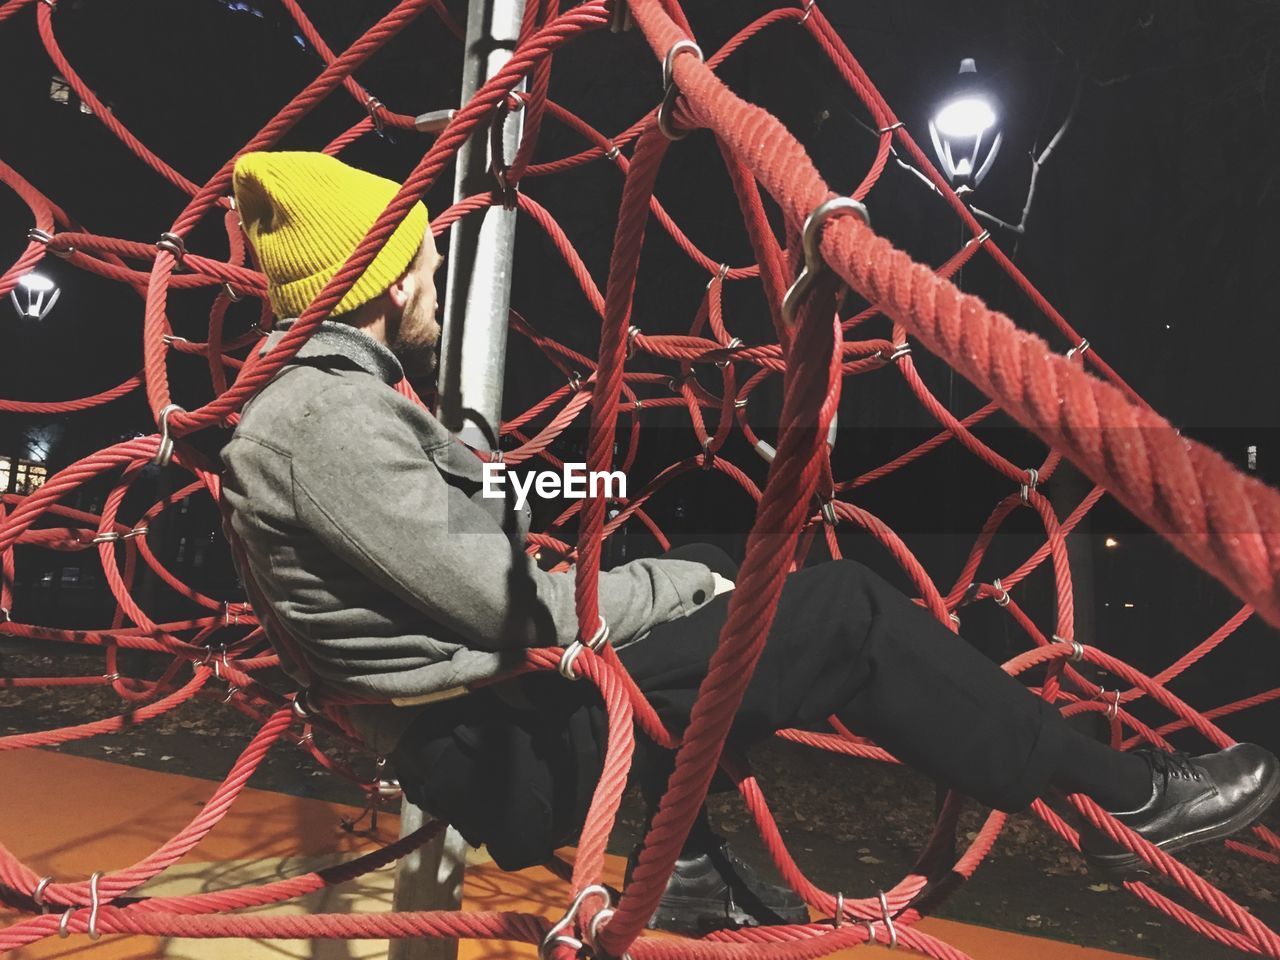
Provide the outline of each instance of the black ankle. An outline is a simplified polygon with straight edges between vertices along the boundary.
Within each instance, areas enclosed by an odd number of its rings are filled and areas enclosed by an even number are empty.
[[[1148,802],[1152,793],[1152,768],[1141,755],[1116,750],[1079,732],[1068,724],[1064,724],[1062,753],[1051,781],[1054,787],[1066,793],[1084,793],[1108,811],[1124,811],[1138,809]]]

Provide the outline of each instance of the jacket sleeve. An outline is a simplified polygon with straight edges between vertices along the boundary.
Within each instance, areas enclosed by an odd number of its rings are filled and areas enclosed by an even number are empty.
[[[494,519],[444,479],[410,424],[384,399],[359,388],[336,387],[326,393],[323,411],[301,412],[297,446],[291,452],[294,505],[298,519],[338,556],[433,620],[463,636],[478,649],[569,645],[577,636],[574,571],[547,573],[508,537]],[[656,624],[686,615],[714,596],[713,575],[704,564],[672,559],[645,559],[631,562],[600,575],[600,609],[610,628],[611,643],[618,646],[638,638]]]

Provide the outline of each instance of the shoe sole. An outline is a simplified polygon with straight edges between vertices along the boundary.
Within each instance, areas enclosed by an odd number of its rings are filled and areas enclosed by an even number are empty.
[[[1259,820],[1280,795],[1280,770],[1275,770],[1261,793],[1234,817],[1156,845],[1162,852],[1171,853],[1192,846],[1227,838],[1249,827]],[[1092,863],[1111,878],[1125,880],[1143,879],[1153,876],[1157,871],[1137,854],[1127,851],[1123,854],[1097,855],[1089,858]]]

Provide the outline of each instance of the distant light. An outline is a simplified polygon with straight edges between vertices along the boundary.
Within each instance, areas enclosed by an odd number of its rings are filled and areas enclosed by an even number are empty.
[[[1113,537],[1107,536],[1104,541],[1104,545],[1106,548],[1113,549],[1119,547],[1119,541]]]
[[[58,75],[53,75],[50,80],[49,97],[52,102],[66,105],[70,103],[72,99],[72,94],[70,85],[64,78]]]
[[[50,312],[60,296],[60,290],[52,279],[44,275],[36,273],[28,273],[19,278],[15,286],[10,292],[11,300],[19,316],[25,319],[41,320]]]
[[[1122,605],[1127,609],[1131,609],[1134,608],[1134,604],[1130,602],[1126,602]]]
[[[999,116],[996,100],[979,82],[975,60],[966,58],[960,62],[958,87],[929,122],[929,132],[942,170],[959,192],[964,193],[976,188],[989,171],[1002,144],[1002,134],[998,128]]]
[[[1171,329],[1171,325],[1167,323],[1165,325],[1165,329],[1168,330],[1170,330]]]
[[[61,422],[51,422],[27,427],[25,447],[22,454],[22,458],[37,464],[44,464],[48,462],[52,451],[63,435],[65,427]]]
[[[1251,471],[1256,471],[1257,467],[1257,445],[1252,444],[1247,446],[1246,454],[1247,460],[1247,469]]]

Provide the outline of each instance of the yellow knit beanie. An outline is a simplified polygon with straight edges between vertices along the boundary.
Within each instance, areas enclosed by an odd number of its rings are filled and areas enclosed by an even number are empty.
[[[274,312],[281,318],[299,316],[351,254],[401,186],[396,182],[352,167],[328,155],[315,152],[251,152],[240,157],[234,167],[233,188],[241,220],[268,280],[269,297]],[[331,317],[346,313],[379,296],[402,275],[419,250],[428,226],[428,211],[420,201],[414,205],[368,267],[331,312]]]

